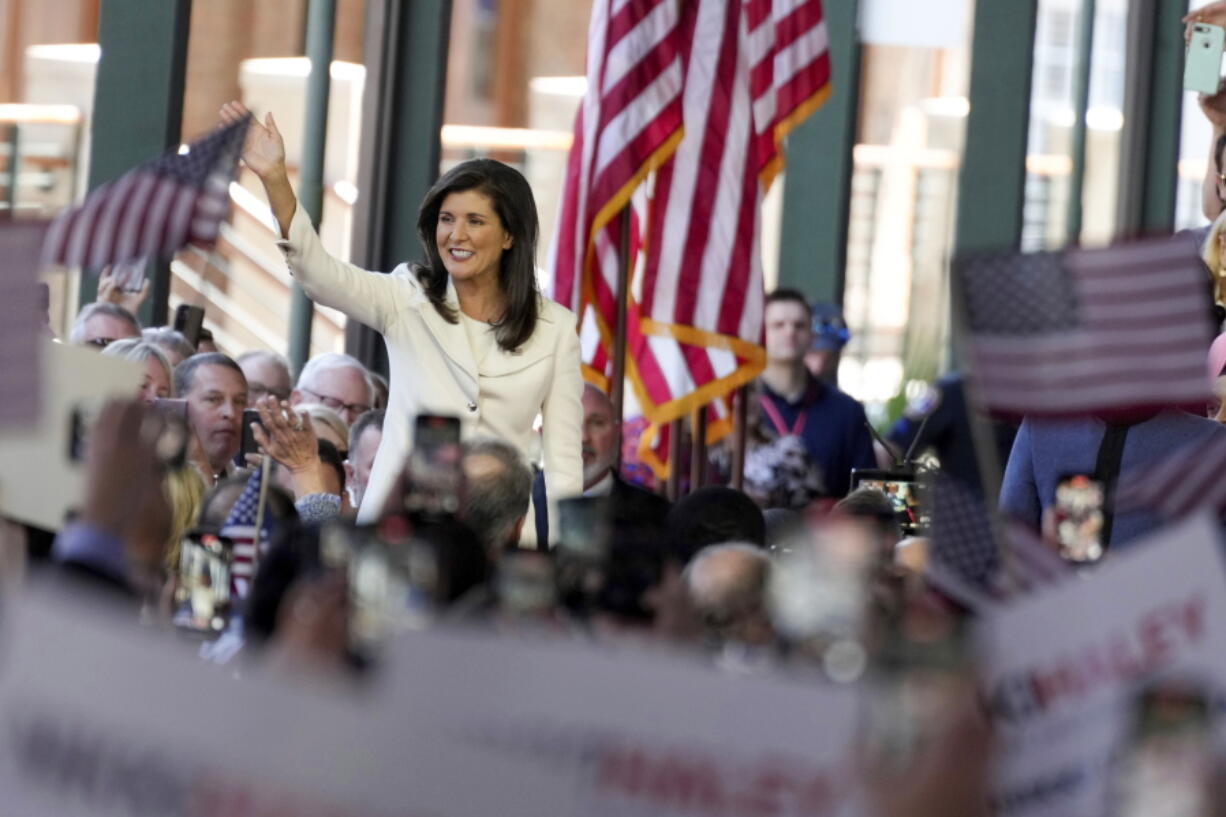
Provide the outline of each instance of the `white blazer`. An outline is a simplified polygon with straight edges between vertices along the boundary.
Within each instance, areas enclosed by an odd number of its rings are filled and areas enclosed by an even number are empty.
[[[542,443],[551,530],[557,530],[556,500],[582,494],[583,481],[581,447],[583,386],[575,314],[549,299],[542,298],[538,322],[532,336],[513,355],[497,347],[478,368],[464,325],[448,323],[434,308],[415,274],[403,262],[391,274],[373,273],[335,259],[325,249],[300,206],[292,218],[288,240],[278,241],[293,275],[315,302],[337,309],[384,335],[390,367],[389,403],[382,439],[358,514],[358,522],[375,521],[411,448],[412,420],[419,413],[459,416],[463,438],[488,434],[514,445],[530,463],[535,446],[533,424],[538,413],[543,417]],[[447,302],[458,311],[458,302],[453,284],[448,280]],[[533,524],[531,510],[526,528]]]

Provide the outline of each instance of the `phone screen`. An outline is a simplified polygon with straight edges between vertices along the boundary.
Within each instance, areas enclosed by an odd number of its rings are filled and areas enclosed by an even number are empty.
[[[593,561],[603,561],[608,555],[611,532],[611,508],[607,497],[573,497],[559,500],[557,504],[558,509],[559,529],[557,538],[558,546],[571,554],[583,556]]]
[[[259,448],[251,427],[253,423],[263,428],[258,409],[247,409],[243,411],[240,448],[235,460],[242,467],[246,467],[246,454],[259,454]]]
[[[406,511],[438,516],[452,515],[458,511],[462,486],[462,469],[460,443],[460,420],[455,417],[436,415],[417,415],[415,422],[414,441],[408,464],[408,490],[405,501]]]
[[[322,528],[320,541],[322,566],[344,572],[347,578],[349,601],[349,642],[352,653],[367,658],[373,657],[382,643],[396,633],[425,626],[433,614],[437,592],[437,566],[430,548],[411,537],[387,536],[385,527],[351,525],[344,522],[334,522]]]
[[[916,598],[894,613],[884,616],[879,650],[875,657],[871,688],[873,692],[864,739],[874,761],[896,771],[907,768],[919,758],[928,742],[946,728],[955,708],[976,692],[973,677],[968,671],[970,660],[969,624],[962,615]]]
[[[182,630],[205,636],[217,636],[227,627],[232,607],[230,591],[233,547],[230,541],[214,534],[189,534],[181,543],[177,585],[174,597],[175,608],[173,616],[174,624]]]
[[[495,586],[499,612],[511,617],[536,617],[548,615],[553,609],[557,598],[557,590],[553,564],[547,554],[533,551],[520,551],[504,553],[498,563]]]
[[[871,488],[879,491],[886,495],[893,505],[896,517],[904,535],[909,536],[921,535],[928,527],[928,518],[926,504],[922,502],[923,486],[914,473],[906,471],[886,471],[874,469],[857,469],[852,472],[852,488]]]
[[[1115,778],[1116,813],[1124,817],[1139,817],[1160,814],[1172,814],[1209,817],[1214,813],[1215,771],[1210,704],[1203,690],[1195,686],[1170,683],[1159,683],[1143,691],[1136,699],[1133,728],[1129,744],[1121,755]]]
[[[1068,561],[1078,563],[1088,563],[1098,561],[1104,555],[1105,549],[1102,539],[1104,516],[1105,489],[1102,483],[1084,474],[1075,474],[1062,477],[1057,484],[1054,510],[1056,533],[1061,555]]]

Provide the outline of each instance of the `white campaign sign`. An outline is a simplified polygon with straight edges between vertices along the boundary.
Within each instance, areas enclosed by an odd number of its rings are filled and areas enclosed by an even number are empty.
[[[686,658],[552,641],[497,640],[469,633],[416,634],[397,643],[382,671],[358,689],[326,690],[250,674],[239,680],[192,658],[190,647],[80,609],[73,600],[38,589],[5,610],[0,663],[0,813],[38,817],[96,815],[135,817],[351,817],[471,817],[484,814],[613,817],[636,815],[824,815],[845,809],[853,778],[848,769],[857,698],[851,690],[777,678],[729,676]]]
[[[32,427],[0,430],[0,516],[50,530],[59,530],[68,512],[77,509],[85,487],[84,468],[69,457],[73,411],[80,406],[97,406],[106,397],[133,398],[139,390],[142,369],[140,365],[114,357],[109,357],[83,346],[46,342],[43,348],[42,401],[37,422]]]
[[[985,657],[983,672],[989,706],[995,716],[998,757],[994,794],[996,813],[1002,817],[1038,817],[1076,815],[1087,817],[1107,814],[1111,756],[1128,729],[1132,697],[1149,678],[1172,677],[1203,681],[1215,689],[1226,688],[1226,574],[1219,551],[1219,527],[1205,515],[1183,522],[1107,561],[1082,580],[1069,582],[1006,607],[983,622],[980,634]]]

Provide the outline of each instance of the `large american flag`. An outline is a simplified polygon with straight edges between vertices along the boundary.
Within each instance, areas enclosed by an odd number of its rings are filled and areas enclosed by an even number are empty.
[[[249,117],[217,129],[178,152],[169,153],[129,171],[121,177],[92,191],[80,206],[62,212],[51,225],[44,247],[44,263],[100,269],[104,265],[149,258],[168,258],[188,243],[209,244],[218,237],[220,223],[228,210],[228,189],[236,171],[237,163],[249,122]]]
[[[729,412],[720,397],[757,376],[765,362],[761,346],[763,289],[758,240],[761,199],[782,165],[782,142],[789,131],[824,101],[831,88],[826,29],[819,0],[698,0],[662,3],[609,0],[597,3],[589,39],[589,91],[581,110],[551,263],[555,298],[579,312],[584,360],[589,379],[607,387],[613,369],[621,210],[629,206],[631,283],[628,301],[627,377],[640,410],[653,426],[643,436],[640,452],[662,477],[667,472],[660,426],[710,404],[710,440],[729,430]],[[615,54],[625,57],[636,52],[641,66],[622,75],[637,78],[639,91],[623,95],[637,102],[650,93],[659,113],[650,120],[632,119],[632,131],[599,130],[609,156],[631,151],[638,161],[624,164],[616,198],[600,194],[589,162],[592,107],[602,105],[602,121],[617,122],[624,104],[609,97],[607,78],[593,69]],[[637,38],[638,51],[613,44],[608,20],[637,11],[644,22],[654,14],[668,19],[667,36]],[[664,52],[682,82],[660,93]],[[577,214],[599,213],[592,231]]]
[[[1166,238],[1091,250],[1076,249],[1059,252],[985,254],[967,259],[957,265],[970,332],[969,347],[980,398],[989,409],[1006,414],[1043,416],[1112,415],[1168,407],[1203,408],[1209,393],[1203,360],[1210,341],[1209,285],[1203,266],[1190,243],[1181,238]]]

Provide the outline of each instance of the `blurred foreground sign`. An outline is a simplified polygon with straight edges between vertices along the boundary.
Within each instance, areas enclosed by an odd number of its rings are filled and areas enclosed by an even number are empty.
[[[497,640],[472,634],[432,633],[404,638],[370,685],[338,692],[286,685],[256,673],[239,681],[193,659],[189,645],[78,613],[72,600],[40,590],[6,609],[0,664],[0,812],[28,817],[92,815],[227,817],[290,815],[297,817],[470,817],[481,814],[610,817],[625,815],[797,816],[835,814],[851,786],[848,751],[856,716],[853,692],[780,679],[728,676],[685,658],[553,641]]]
[[[987,652],[984,671],[988,701],[995,717],[1000,756],[994,793],[1000,817],[1040,817],[1075,814],[1090,817],[1107,814],[1112,755],[1128,735],[1133,697],[1147,680],[1166,677],[1201,681],[1219,693],[1226,685],[1226,576],[1219,550],[1219,528],[1206,516],[1198,516],[1164,531],[1094,569],[1086,580],[1070,582],[1007,607],[983,623],[983,647]]]
[[[92,422],[92,414],[107,397],[130,398],[136,394],[140,385],[141,366],[118,358],[105,356],[90,348],[38,340],[43,370],[41,378],[42,407],[35,422],[29,428],[0,428],[0,515],[16,521],[50,530],[58,530],[64,523],[66,513],[79,505],[84,486],[83,464],[72,461],[71,451],[74,428],[74,413],[79,412],[83,425]]]

